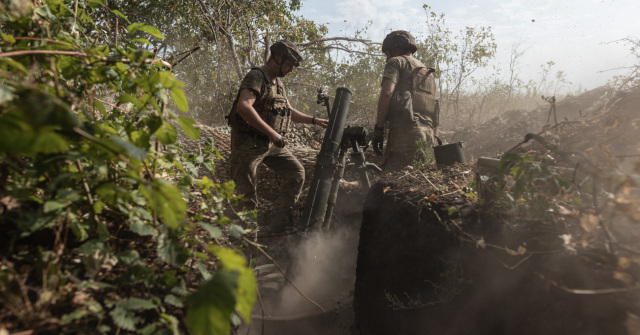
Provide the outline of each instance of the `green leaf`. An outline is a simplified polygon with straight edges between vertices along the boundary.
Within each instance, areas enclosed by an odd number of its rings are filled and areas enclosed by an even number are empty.
[[[14,93],[14,89],[11,87],[0,84],[0,104],[2,104],[8,101],[13,100],[16,96]]]
[[[128,94],[123,94],[119,97],[119,101],[122,102],[129,102],[134,104],[138,109],[142,109],[144,106],[138,99]]]
[[[240,226],[235,224],[229,228],[229,233],[232,237],[237,238],[241,238],[244,233],[244,229]]]
[[[125,21],[129,22],[128,18],[121,12],[119,10],[113,9],[112,8],[111,12],[124,19]]]
[[[146,39],[144,38],[135,38],[131,40],[133,42],[137,42],[149,45],[152,45],[152,43]]]
[[[101,113],[103,117],[107,117],[106,109],[104,105],[101,101],[97,100],[93,100],[93,107],[97,109]]]
[[[6,34],[2,33],[1,35],[3,40],[4,41],[9,44],[14,44],[16,42],[15,38],[11,35]]]
[[[221,269],[216,272],[213,278],[201,286],[198,290],[187,297],[187,303],[188,307],[186,317],[187,324],[194,335],[228,335],[230,332],[230,318],[235,309],[236,301],[233,292],[237,290],[238,284],[238,272]]]
[[[31,151],[35,153],[61,153],[67,151],[69,148],[69,144],[63,137],[56,133],[52,131],[48,127],[43,129],[37,134],[32,143],[31,147]]]
[[[172,294],[167,294],[169,295],[165,296],[164,301],[166,303],[177,307],[182,308],[183,306],[182,300],[176,296]]]
[[[232,198],[233,196],[233,192],[235,188],[235,183],[232,181],[227,181],[229,182],[225,182],[220,185],[220,194],[223,198],[228,199]]]
[[[458,211],[456,207],[454,206],[452,206],[448,208],[448,215],[450,216],[457,212]]]
[[[161,39],[165,39],[165,38],[161,32],[155,27],[150,25],[143,25],[143,26],[138,29],[145,32],[146,32],[153,36]]]
[[[151,300],[147,300],[134,297],[132,297],[124,303],[121,305],[125,308],[131,310],[141,310],[154,309],[157,307]]]
[[[81,242],[87,239],[89,236],[87,232],[87,226],[80,223],[80,222],[73,220],[75,221],[70,222],[70,225],[71,229],[76,237],[77,241]]]
[[[149,34],[158,38],[163,39],[165,38],[159,30],[153,26],[145,24],[146,23],[135,23],[128,26],[127,29],[130,35],[138,31],[143,31],[149,33]]]
[[[149,140],[151,135],[146,131],[140,130],[133,130],[129,135],[130,138],[133,143],[138,147],[145,149],[149,149],[151,144]]]
[[[177,318],[175,316],[162,313],[161,316],[162,319],[167,325],[170,329],[172,333],[170,334],[175,335],[180,335],[181,333],[179,330],[179,322]]]
[[[198,224],[204,228],[210,235],[213,238],[218,238],[222,237],[222,233],[221,229],[210,224],[203,222],[198,222]]]
[[[193,125],[197,122],[192,119],[185,116],[179,116],[178,120],[180,125],[187,135],[194,140],[198,139],[200,135],[200,133],[199,129],[193,127]]]
[[[148,205],[152,211],[155,211],[168,227],[175,229],[179,224],[183,222],[186,214],[186,204],[179,191],[176,186],[162,179],[154,179],[150,186],[141,186],[140,190],[148,201]]]
[[[144,150],[131,143],[126,141],[115,135],[113,135],[110,139],[118,146],[126,151],[130,155],[135,158],[139,160],[144,160],[148,153]]]
[[[55,200],[51,200],[44,203],[43,209],[42,211],[46,213],[52,212],[58,209],[67,207],[70,204],[65,201],[60,199],[53,199]]]
[[[66,190],[59,190],[57,198],[45,202],[43,208],[43,213],[48,213],[68,206],[72,203],[80,199],[80,197],[78,193],[74,191]]]
[[[196,262],[196,266],[201,274],[205,280],[207,280],[211,279],[211,274],[208,270],[205,263],[200,260],[197,260]]]
[[[172,97],[176,105],[181,111],[186,112],[189,110],[188,103],[187,99],[182,88],[174,86],[170,88],[171,94]]]
[[[223,269],[237,271],[238,275],[238,284],[237,291],[235,291],[236,300],[236,304],[235,308],[248,325],[251,321],[251,311],[257,299],[257,282],[253,270],[247,267],[246,260],[243,256],[234,250],[217,246],[212,246],[210,249],[220,261]]]
[[[136,329],[135,325],[143,320],[139,319],[141,318],[136,317],[133,312],[121,306],[117,306],[109,313],[113,319],[114,323],[119,327],[126,330],[133,331]]]
[[[11,58],[5,57],[7,58],[0,58],[0,68],[4,69],[8,71],[12,71],[16,69],[21,71],[23,75],[28,75],[28,72],[24,65],[17,61]]]
[[[60,320],[60,324],[63,325],[67,325],[77,320],[81,319],[87,315],[89,314],[89,312],[85,310],[81,309],[78,309],[68,314],[63,315]]]
[[[163,120],[161,126],[156,130],[154,134],[158,140],[162,143],[166,145],[171,144],[175,142],[177,138],[177,132],[175,128],[168,122]]]
[[[130,265],[145,264],[140,260],[140,256],[139,253],[135,250],[126,250],[119,254],[118,257],[119,261],[126,265]]]
[[[150,224],[146,223],[141,220],[137,218],[133,218],[128,222],[130,230],[137,234],[141,236],[156,236],[158,235],[158,231]]]

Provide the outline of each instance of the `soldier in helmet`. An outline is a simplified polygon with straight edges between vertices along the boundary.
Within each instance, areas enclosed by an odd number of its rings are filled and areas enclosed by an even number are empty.
[[[387,173],[402,169],[421,157],[416,157],[417,143],[421,140],[431,146],[437,131],[438,113],[437,101],[435,97],[436,89],[433,77],[433,69],[429,69],[412,55],[418,50],[414,37],[408,31],[398,30],[388,34],[383,41],[382,49],[387,61],[385,65],[377,109],[377,116],[374,131],[373,147],[378,154],[383,155],[382,165],[383,172]],[[389,130],[386,148],[383,154],[384,140],[384,125],[388,120]]]
[[[258,203],[256,191],[258,166],[263,163],[276,172],[280,182],[280,194],[274,199],[276,212],[267,227],[260,227],[270,233],[281,232],[292,225],[291,211],[302,189],[304,181],[304,168],[285,146],[284,136],[288,130],[291,122],[312,124],[326,128],[329,120],[312,117],[293,108],[289,102],[281,79],[295,69],[303,59],[298,47],[288,40],[281,40],[270,46],[270,59],[261,67],[251,69],[242,81],[228,118],[231,128],[231,146],[230,169],[238,193],[244,194],[250,208],[255,208]]]

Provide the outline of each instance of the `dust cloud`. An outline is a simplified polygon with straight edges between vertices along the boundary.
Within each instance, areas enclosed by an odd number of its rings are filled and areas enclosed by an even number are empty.
[[[312,233],[304,237],[297,245],[293,245],[289,251],[293,257],[291,271],[291,279],[294,285],[308,297],[322,306],[325,310],[338,309],[344,307],[350,307],[350,297],[355,283],[355,270],[356,266],[359,231],[351,227],[341,227],[333,231]],[[320,310],[303,297],[293,286],[285,284],[280,297],[278,311],[285,315],[303,314],[315,312]],[[348,302],[349,306],[342,306]]]
[[[271,334],[286,335],[291,334],[324,335],[348,334],[352,323],[353,314],[352,303],[359,236],[359,223],[354,225],[341,225],[333,228],[329,231],[309,233],[291,236],[279,242],[288,244],[285,257],[278,262],[281,267],[286,268],[286,274],[293,284],[283,278],[281,273],[269,265],[261,267],[267,271],[258,277],[263,302],[254,307],[251,329],[241,327],[237,334]],[[324,312],[317,306],[308,299],[323,307]]]

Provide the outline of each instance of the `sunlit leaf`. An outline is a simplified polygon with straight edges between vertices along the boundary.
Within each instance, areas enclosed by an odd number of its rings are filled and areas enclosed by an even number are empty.
[[[128,22],[129,22],[128,18],[121,12],[118,10],[114,9],[110,10],[115,14]]]
[[[182,128],[188,136],[194,140],[198,139],[200,135],[200,133],[199,129],[193,127],[194,124],[196,124],[196,121],[190,118],[183,116],[179,116],[178,120]]]
[[[227,335],[230,331],[230,318],[235,309],[236,304],[236,300],[233,292],[237,290],[238,286],[238,272],[223,269],[219,269],[215,274],[212,279],[199,287],[198,290],[187,297],[187,306],[186,321],[192,333],[196,335]]]
[[[148,25],[144,23],[135,23],[128,26],[127,29],[130,35],[138,31],[143,31],[149,34],[158,38],[163,39],[165,38],[158,29],[150,25]]]
[[[148,45],[152,45],[152,43],[146,39],[144,38],[135,38],[130,41],[135,42],[142,43]]]
[[[155,131],[154,135],[161,143],[165,144],[171,144],[175,142],[177,138],[177,132],[175,128],[170,123],[166,121],[162,121],[161,126]]]
[[[257,282],[253,270],[247,267],[246,260],[243,256],[234,250],[217,246],[212,246],[210,249],[220,261],[224,269],[233,270],[239,274],[238,279],[238,285],[236,293],[236,298],[237,300],[235,308],[244,319],[246,323],[250,324],[251,320],[251,311],[257,299]]]
[[[176,105],[181,111],[185,112],[189,110],[188,103],[187,99],[182,88],[176,87],[175,86],[170,89],[172,98]]]
[[[138,99],[128,94],[123,94],[119,97],[119,101],[122,102],[129,102],[134,104],[138,109],[142,109],[144,106]]]
[[[149,201],[148,206],[162,218],[165,224],[171,228],[175,228],[183,221],[186,214],[186,204],[179,191],[176,186],[162,179],[154,179],[150,186],[142,186],[140,189],[145,197]]]

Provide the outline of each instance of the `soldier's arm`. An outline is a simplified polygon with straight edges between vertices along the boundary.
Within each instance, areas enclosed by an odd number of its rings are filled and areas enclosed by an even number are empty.
[[[245,88],[241,91],[237,106],[237,112],[247,123],[255,128],[259,131],[268,136],[271,141],[278,147],[284,147],[284,141],[281,135],[280,135],[272,128],[260,118],[259,114],[253,107],[256,97],[255,92],[247,88]]]
[[[315,118],[315,119],[311,116],[301,112],[291,107],[291,106],[287,100],[288,107],[291,109],[291,119],[293,122],[300,123],[306,123],[310,124],[312,123],[321,127],[326,128],[328,124],[328,120],[327,119]]]
[[[389,79],[385,78],[382,83],[377,107],[377,111],[376,126],[382,128],[387,118],[390,100],[395,89],[396,83]]]

